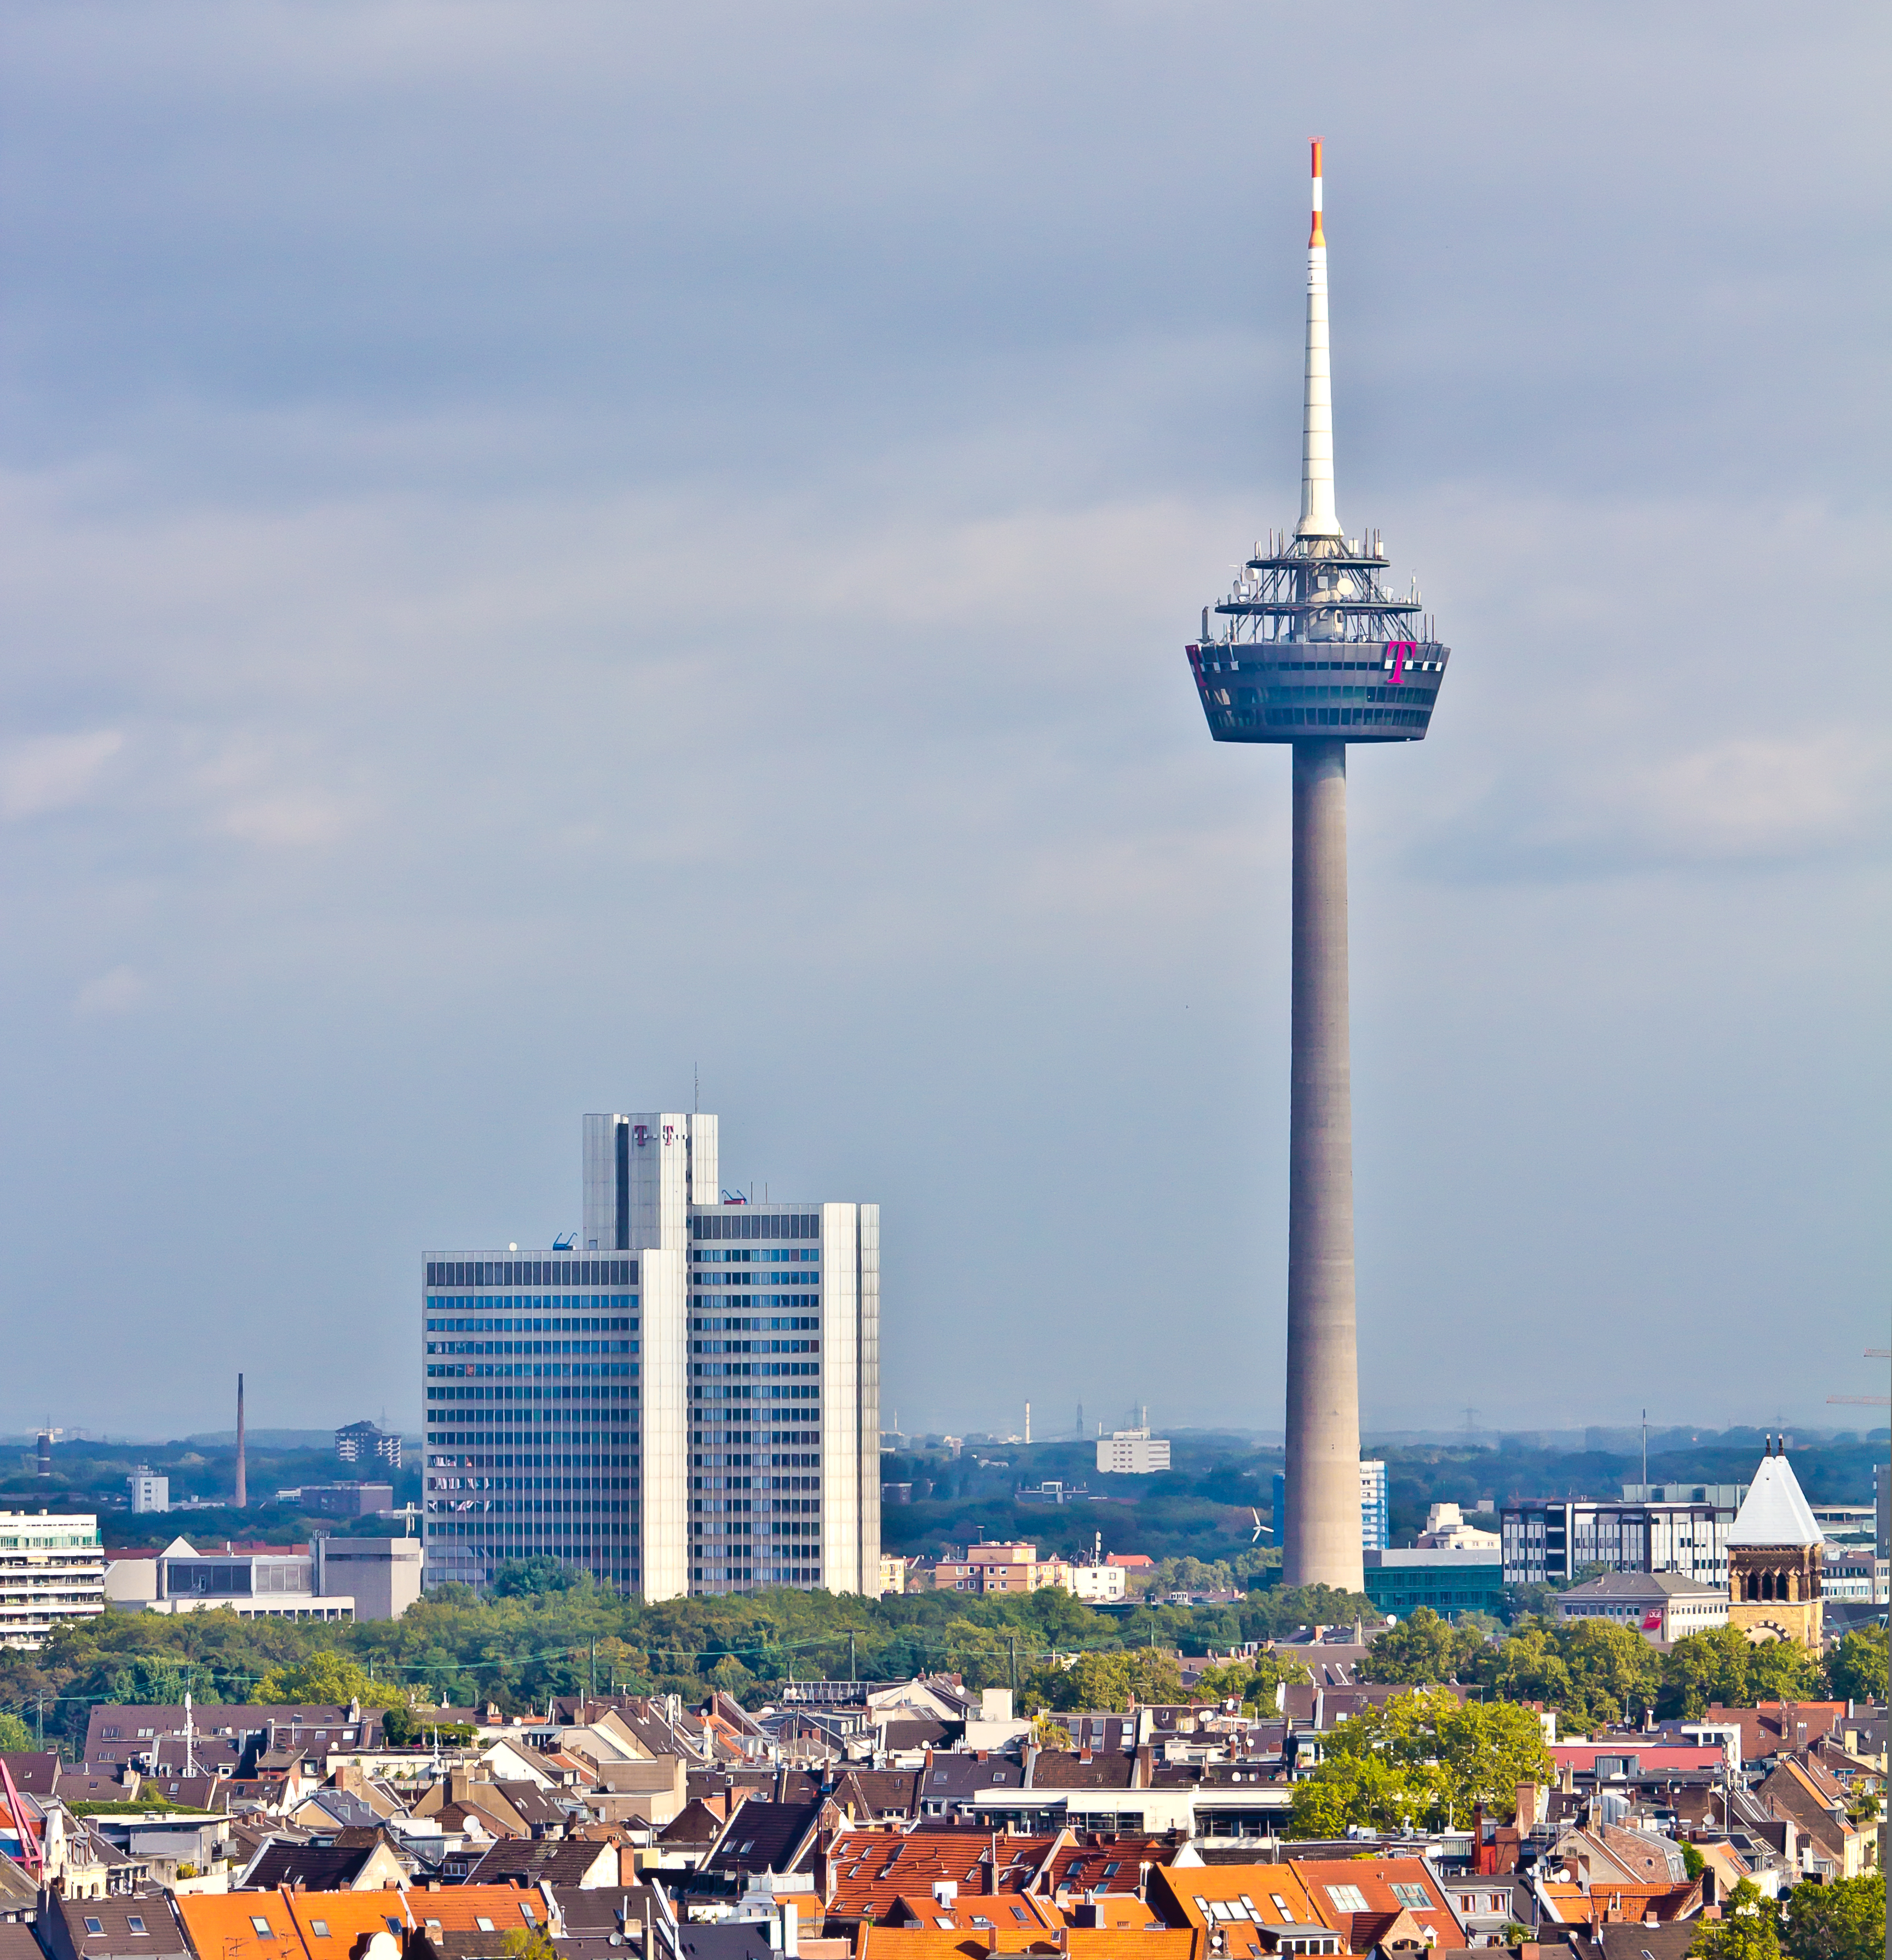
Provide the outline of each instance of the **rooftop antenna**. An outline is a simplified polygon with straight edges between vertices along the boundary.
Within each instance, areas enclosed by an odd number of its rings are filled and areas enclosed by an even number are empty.
[[[1648,1435],[1647,1410],[1645,1407],[1642,1412],[1642,1496],[1645,1502],[1648,1502]]]

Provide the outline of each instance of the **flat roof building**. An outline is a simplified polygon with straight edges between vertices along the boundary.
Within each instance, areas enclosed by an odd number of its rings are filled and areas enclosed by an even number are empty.
[[[37,1648],[59,1621],[97,1615],[104,1610],[104,1555],[95,1514],[0,1511],[0,1645]]]

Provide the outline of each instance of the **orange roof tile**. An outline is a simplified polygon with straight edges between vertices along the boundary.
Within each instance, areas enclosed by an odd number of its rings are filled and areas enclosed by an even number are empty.
[[[362,1934],[435,1923],[440,1930],[505,1932],[547,1920],[547,1909],[542,1894],[510,1885],[488,1885],[361,1892],[279,1891],[180,1895],[176,1903],[187,1934],[201,1960],[346,1960],[349,1949]]]
[[[1374,1924],[1406,1909],[1422,1929],[1432,1932],[1441,1947],[1458,1948],[1465,1945],[1464,1932],[1432,1871],[1424,1860],[1368,1857],[1345,1860],[1290,1860],[1289,1866],[1323,1923],[1346,1936],[1355,1952],[1371,1945]]]
[[[854,1960],[989,1960],[991,1955],[1063,1954],[1068,1960],[1193,1960],[1201,1936],[1187,1928],[1135,1931],[1073,1928],[1062,1936],[1043,1930],[1030,1939],[994,1936],[982,1929],[963,1930],[863,1925],[856,1938]]]
[[[922,1828],[905,1831],[854,1830],[836,1834],[827,1853],[827,1912],[838,1918],[884,1920],[897,1898],[930,1898],[935,1882],[949,1880],[957,1886],[962,1898],[987,1893],[988,1869],[996,1846],[998,1861],[997,1893],[1022,1893],[1036,1876],[1055,1841],[1052,1838],[1014,1836],[962,1828]]]
[[[1159,1866],[1151,1876],[1150,1899],[1152,1908],[1161,1907],[1163,1915],[1191,1926],[1207,1927],[1220,1917],[1205,1911],[1202,1904],[1220,1902],[1251,1908],[1262,1924],[1324,1927],[1327,1924],[1309,1899],[1304,1885],[1291,1864]]]

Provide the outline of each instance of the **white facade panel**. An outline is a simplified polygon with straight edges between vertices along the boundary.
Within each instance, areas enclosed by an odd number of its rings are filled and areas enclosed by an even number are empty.
[[[699,1113],[693,1115],[689,1122],[690,1157],[690,1204],[696,1206],[715,1206],[720,1202],[718,1116]]]
[[[857,1583],[861,1591],[876,1592],[881,1557],[880,1379],[879,1324],[880,1300],[880,1218],[878,1203],[858,1205],[859,1289],[860,1309],[857,1369],[858,1392],[855,1418],[858,1531]]]
[[[857,1519],[861,1500],[858,1411],[859,1285],[857,1205],[827,1204],[821,1208],[821,1539],[823,1581],[830,1591],[861,1591]]]
[[[643,1598],[657,1601],[680,1596],[688,1592],[688,1430],[686,1411],[688,1338],[686,1252],[680,1248],[646,1250],[643,1254],[644,1343],[642,1412]]]
[[[591,1251],[616,1249],[615,1128],[620,1118],[612,1114],[586,1114],[582,1121],[582,1182],[581,1246]]]

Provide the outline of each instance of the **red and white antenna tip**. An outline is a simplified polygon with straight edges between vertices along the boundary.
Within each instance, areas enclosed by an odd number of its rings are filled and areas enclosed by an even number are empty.
[[[1324,247],[1325,243],[1322,222],[1323,184],[1322,142],[1317,138],[1312,142],[1311,186],[1312,222],[1309,246]]]

